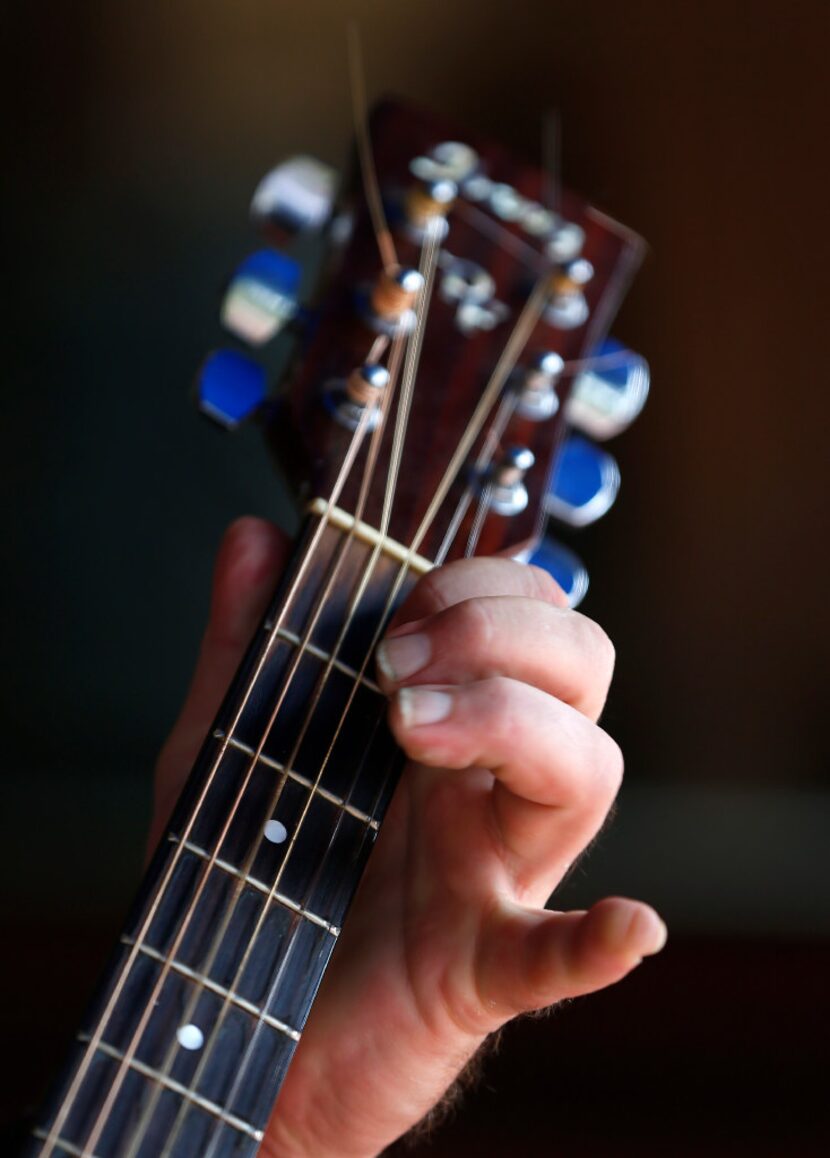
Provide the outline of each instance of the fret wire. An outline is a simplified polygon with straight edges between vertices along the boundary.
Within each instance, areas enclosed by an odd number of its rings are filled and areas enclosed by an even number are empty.
[[[54,1147],[55,1145],[64,1150],[75,1158],[98,1158],[94,1153],[78,1146],[74,1143],[60,1136],[53,1137],[44,1129],[37,1127],[32,1132],[33,1136],[45,1142],[51,1142]]]
[[[133,951],[124,964],[88,1047],[73,1076],[52,1124],[42,1158],[47,1158],[53,1148],[52,1139],[59,1134],[88,1070],[97,1041],[101,1037],[123,988],[134,960]],[[335,506],[351,470],[366,431],[372,407],[367,405],[353,435],[328,500],[329,507]],[[280,625],[295,596],[310,561],[324,534],[328,519],[323,514],[289,586],[276,627]],[[85,1145],[94,1150],[126,1073],[125,1065],[121,1065],[96,1118]],[[145,934],[156,913],[176,867],[179,850],[177,848],[149,907],[139,938]],[[226,749],[222,747],[207,775],[185,831],[187,837],[195,822]],[[247,686],[231,727],[231,732],[239,721],[269,654],[273,640],[269,640]],[[128,1049],[131,1053],[149,1018],[157,992],[153,992],[148,1002]],[[194,909],[185,914],[172,951],[174,955],[185,933]],[[196,892],[193,904],[197,904],[207,873]],[[164,975],[163,969],[158,983],[163,983]],[[231,816],[226,823],[226,831],[230,826]]]
[[[182,1083],[126,1053],[99,1039],[95,1047],[99,1051],[154,1082],[159,1086],[169,1090],[226,1124],[261,1143],[265,1132],[257,1128]],[[80,1033],[75,1038],[83,1044],[92,1044],[92,1035]]]
[[[210,852],[191,841],[181,842],[176,834],[170,832],[167,839],[172,843],[181,844],[183,848],[201,859],[210,861],[212,867],[218,868],[244,882],[290,911],[295,913],[312,923],[324,929],[335,937],[339,936],[341,931],[340,927],[330,922],[282,893],[272,893],[270,886],[221,858],[216,857],[212,858]]]
[[[380,824],[375,818],[352,805],[346,800],[294,769],[286,769],[284,764],[263,752],[257,755],[253,747],[233,737],[228,737],[228,746],[255,758],[259,762],[310,790],[313,795],[317,795],[358,819],[367,826],[377,831]],[[219,728],[212,733],[216,739],[226,738]],[[385,696],[382,704],[385,709],[386,701]]]
[[[274,629],[277,637],[300,648],[303,652],[323,661],[330,662],[335,669],[346,676],[363,684],[370,690],[382,696],[383,694],[378,684],[368,676],[360,677],[355,669],[309,641],[305,643],[298,634],[284,627]],[[266,620],[263,628],[269,630],[269,624]]]
[[[201,987],[214,993],[268,1025],[296,1042],[301,1038],[300,1032],[274,1017],[253,1003],[226,988],[180,961],[172,960],[147,944],[137,942],[134,938],[124,935],[120,939],[121,943],[127,946],[136,945],[140,953],[162,964],[167,963],[173,971],[194,982]]]

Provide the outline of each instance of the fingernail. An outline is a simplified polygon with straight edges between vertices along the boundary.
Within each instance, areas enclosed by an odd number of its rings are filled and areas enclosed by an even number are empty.
[[[431,655],[431,645],[428,635],[420,633],[416,633],[385,640],[377,647],[376,660],[381,671],[390,681],[399,682],[418,672],[429,662]]]
[[[654,910],[647,908],[638,908],[631,921],[630,930],[630,936],[637,941],[640,953],[644,956],[656,954],[664,947],[667,939],[667,927]]]
[[[404,726],[408,728],[437,723],[447,718],[452,710],[452,696],[445,692],[423,687],[401,689],[397,694],[397,701]]]

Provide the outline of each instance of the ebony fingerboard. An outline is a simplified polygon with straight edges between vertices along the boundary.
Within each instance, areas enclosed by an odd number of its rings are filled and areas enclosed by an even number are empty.
[[[390,592],[400,579],[401,563],[380,554],[356,614],[348,617],[352,596],[370,560],[371,547],[328,527],[288,607],[285,603],[286,582],[250,648],[188,781],[53,1098],[25,1153],[129,1158],[245,1156],[255,1154],[399,775],[403,758],[385,724],[385,699],[375,683],[373,662],[359,675],[379,624],[388,617]],[[314,522],[297,549],[294,572],[305,557]],[[407,574],[394,603],[400,603],[415,579]],[[338,579],[323,601],[325,583],[336,567]],[[323,606],[314,630],[308,631],[317,605]]]

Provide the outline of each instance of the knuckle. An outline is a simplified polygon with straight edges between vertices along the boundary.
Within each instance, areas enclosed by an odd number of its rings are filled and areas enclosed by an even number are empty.
[[[493,613],[489,601],[484,599],[468,599],[457,605],[449,611],[451,631],[453,638],[453,644],[468,653],[486,653],[491,645],[494,629]]]
[[[609,681],[616,662],[616,650],[610,638],[601,626],[594,621],[587,617],[579,615],[578,622],[581,629],[586,653],[592,668]]]
[[[446,573],[446,568],[436,568],[423,575],[419,579],[413,594],[417,593],[426,603],[429,609],[429,614],[434,614],[446,609],[449,604],[445,593],[446,581],[445,577]]]
[[[539,598],[548,602],[560,603],[567,602],[563,590],[549,572],[533,564],[516,564],[523,567],[526,574],[530,577],[532,589],[531,593],[532,597]]]
[[[596,762],[596,771],[598,779],[603,785],[611,798],[615,797],[623,781],[624,767],[624,759],[622,751],[618,743],[607,733],[601,729],[597,729]]]
[[[521,687],[509,677],[496,675],[485,681],[486,694],[480,706],[479,727],[486,727],[494,739],[500,741],[500,746],[520,744],[522,740],[520,721],[523,717],[519,702]]]

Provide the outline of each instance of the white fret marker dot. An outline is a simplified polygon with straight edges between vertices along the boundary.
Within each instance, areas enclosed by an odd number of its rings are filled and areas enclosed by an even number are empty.
[[[267,840],[273,843],[279,844],[284,842],[287,837],[287,829],[280,821],[271,819],[267,822],[264,829],[264,835]]]
[[[182,1047],[189,1050],[197,1050],[201,1048],[204,1042],[204,1033],[193,1023],[180,1026],[176,1033],[177,1040]]]

